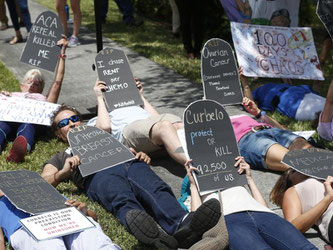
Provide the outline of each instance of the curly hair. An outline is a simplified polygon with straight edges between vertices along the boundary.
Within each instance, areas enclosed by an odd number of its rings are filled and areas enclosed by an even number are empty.
[[[82,121],[82,117],[79,111],[78,112],[75,108],[65,105],[66,104],[62,104],[58,109],[53,112],[51,119],[51,127],[54,132],[57,131],[58,127],[57,125],[58,125],[55,121],[56,116],[61,112],[67,110],[71,111],[78,115],[81,121]]]

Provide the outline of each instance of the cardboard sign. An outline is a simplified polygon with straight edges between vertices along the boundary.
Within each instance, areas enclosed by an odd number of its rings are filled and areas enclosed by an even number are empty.
[[[286,26],[297,27],[298,25],[298,16],[299,12],[300,0],[294,0],[290,1],[286,0],[268,0],[264,1],[252,0],[220,0],[221,3],[230,21],[242,23],[254,24],[263,25],[268,25],[275,26],[277,22]]]
[[[318,0],[316,12],[319,18],[322,22],[326,28],[332,40],[333,38],[333,1],[331,0]]]
[[[69,207],[63,209],[23,219],[20,220],[20,222],[24,228],[28,231],[35,240],[39,241],[48,239],[52,239],[58,237],[71,234],[82,231],[89,228],[95,227],[95,225],[75,207]]]
[[[319,179],[326,180],[328,175],[333,176],[333,151],[325,150],[317,148],[308,148],[310,149],[295,150],[289,151],[284,157],[282,161],[285,164],[305,175],[313,177]]]
[[[206,191],[210,191],[247,184],[245,175],[239,175],[236,168],[234,166],[236,157],[240,155],[230,118],[222,106],[217,102],[210,100],[202,100],[191,103],[184,112],[184,118],[185,134],[188,154],[193,161],[193,165],[198,168],[198,172],[195,176],[197,180],[199,190],[201,194]]]
[[[229,43],[221,39],[213,38],[206,42],[202,51],[201,58],[201,74],[204,87],[204,93],[205,99],[214,100],[222,104],[232,104],[241,103],[243,97],[236,63],[234,53]]]
[[[14,122],[27,123],[37,124],[49,126],[52,124],[50,119],[54,111],[57,110],[60,105],[48,102],[38,101],[32,99],[15,97],[8,97],[0,94],[0,121]]]
[[[115,49],[105,48],[96,56],[95,61],[97,69],[99,80],[106,82],[108,89],[104,94],[105,101],[109,110],[110,111],[119,108],[123,107],[139,105],[143,105],[143,102],[138,90],[126,56],[124,52],[120,50]]]
[[[295,28],[252,25],[231,22],[231,28],[234,45],[236,52],[239,65],[243,68],[244,75],[254,77],[289,78],[302,79],[325,80],[320,65],[314,42],[311,28]]]
[[[73,151],[73,155],[77,155],[80,157],[81,163],[79,167],[82,176],[84,177],[125,162],[130,161],[135,159],[134,155],[122,144],[118,141],[112,137],[112,135],[98,128],[89,126],[81,126],[70,130],[67,136],[69,144]]]
[[[62,25],[59,18],[54,12],[50,11],[45,11],[40,14],[37,18],[31,29],[30,34],[23,51],[20,60],[21,62],[53,72],[55,71],[57,63],[61,50],[57,43],[62,37],[63,31]]]
[[[14,206],[23,211],[30,214],[38,214],[55,210],[61,209],[66,207],[65,203],[66,199],[52,186],[43,179],[38,173],[26,170],[19,170],[15,171],[0,172],[0,188],[4,194],[11,202]]]

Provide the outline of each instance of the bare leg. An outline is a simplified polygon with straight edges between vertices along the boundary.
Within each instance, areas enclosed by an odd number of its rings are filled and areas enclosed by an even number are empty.
[[[285,171],[290,168],[289,167],[281,162],[281,161],[286,153],[290,152],[289,151],[288,149],[279,144],[273,144],[268,150],[266,154],[266,158],[265,161],[268,168],[268,169],[276,171]]]
[[[183,127],[183,123],[178,123],[172,124],[171,122],[167,121],[162,121],[157,123],[152,127],[151,132],[151,141],[157,145],[164,145],[168,153],[174,160],[183,165],[184,165],[186,161],[186,157],[184,153],[182,152],[178,153],[175,151],[181,147],[181,143],[178,137],[177,133],[177,129],[179,129]]]
[[[321,122],[331,122],[333,117],[333,80],[332,80],[328,91],[324,108],[322,112],[321,118]]]
[[[63,26],[64,32],[64,33],[67,37],[68,33],[67,22],[67,18],[65,10],[66,0],[56,0],[56,7],[58,14]]]
[[[82,14],[80,8],[80,0],[71,0],[71,7],[73,11],[74,16],[74,20],[73,35],[77,37],[78,37],[79,32],[82,18]]]
[[[313,147],[312,145],[303,138],[298,138],[294,140],[291,144],[288,149],[291,150],[304,149]]]

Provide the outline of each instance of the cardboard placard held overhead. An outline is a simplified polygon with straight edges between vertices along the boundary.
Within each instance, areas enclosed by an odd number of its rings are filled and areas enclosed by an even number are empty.
[[[106,82],[108,89],[104,94],[104,98],[107,105],[109,111],[119,108],[130,106],[143,105],[143,102],[138,90],[128,61],[126,56],[124,52],[120,50],[108,48],[105,48],[96,56],[95,61],[99,80]]]
[[[26,170],[19,170],[13,171],[0,172],[0,188],[5,195],[11,202],[14,206],[23,211],[30,214],[39,214],[64,208],[66,207],[65,203],[66,199],[52,186],[43,179],[38,173]]]
[[[220,103],[210,100],[201,100],[191,103],[184,112],[184,123],[185,133],[188,155],[193,161],[193,166],[198,168],[198,173],[194,175],[196,177],[200,193],[242,185],[246,185],[247,183],[245,175],[239,175],[236,168],[234,166],[236,157],[240,155],[230,118]]]
[[[332,151],[316,148],[308,148],[310,149],[293,150],[288,152],[284,157],[282,161],[285,164],[305,175],[310,176],[314,178],[325,180],[329,175],[332,176],[333,174],[333,153]]]
[[[234,53],[229,43],[221,39],[213,38],[206,42],[203,48],[201,56],[201,74],[204,90],[205,99],[215,100],[223,105],[241,103],[243,97],[236,63]]]
[[[62,25],[58,16],[54,12],[50,11],[45,11],[40,14],[37,18],[31,29],[30,34],[23,51],[20,60],[21,62],[26,63],[35,67],[41,68],[49,71],[54,72],[60,55],[61,49],[56,43],[62,38],[63,30]]]
[[[319,18],[322,22],[326,28],[332,40],[333,38],[333,1],[331,0],[318,0],[317,4],[317,8],[316,12]]]
[[[112,135],[98,128],[89,126],[80,126],[70,130],[67,136],[70,145],[72,149],[74,155],[78,155],[80,157],[81,163],[79,167],[82,176],[84,177],[95,173],[114,166],[125,162],[130,161],[135,159],[134,155],[130,152],[128,148],[112,137]]]

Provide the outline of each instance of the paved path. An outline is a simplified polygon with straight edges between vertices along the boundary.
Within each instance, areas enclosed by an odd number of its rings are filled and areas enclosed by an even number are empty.
[[[202,98],[203,94],[202,88],[170,70],[165,68],[129,49],[121,46],[104,37],[103,39],[104,47],[120,48],[126,53],[129,59],[134,76],[138,77],[144,83],[144,92],[146,97],[161,113],[168,112],[181,116],[184,109],[189,104],[194,101]],[[91,69],[96,55],[95,33],[91,32],[86,29],[82,28],[80,34],[81,45],[75,48],[68,48],[67,52],[66,67],[66,71],[59,103],[65,103],[75,107],[82,113],[88,115],[94,113],[96,104],[94,94],[92,89],[97,76],[96,72]],[[12,28],[5,31],[0,31],[0,59],[21,81],[27,70],[31,69],[31,66],[18,62],[24,46],[24,42],[11,47],[8,42],[12,37],[14,33],[14,29]],[[179,196],[179,192],[181,180],[185,174],[183,168],[166,156],[166,158],[154,159],[152,164],[153,168],[161,178],[171,185],[176,195]],[[279,175],[272,173],[265,173],[258,171],[252,171],[259,188],[263,193],[267,201],[268,195]],[[29,6],[33,20],[46,8],[38,4],[31,0]],[[314,230],[310,230],[307,234],[308,239],[315,244],[318,248],[323,249],[324,242],[320,240]],[[47,71],[43,71],[46,79],[46,92],[53,79],[54,74]],[[281,210],[270,204],[277,213],[281,215]],[[22,27],[21,31],[25,31]]]

